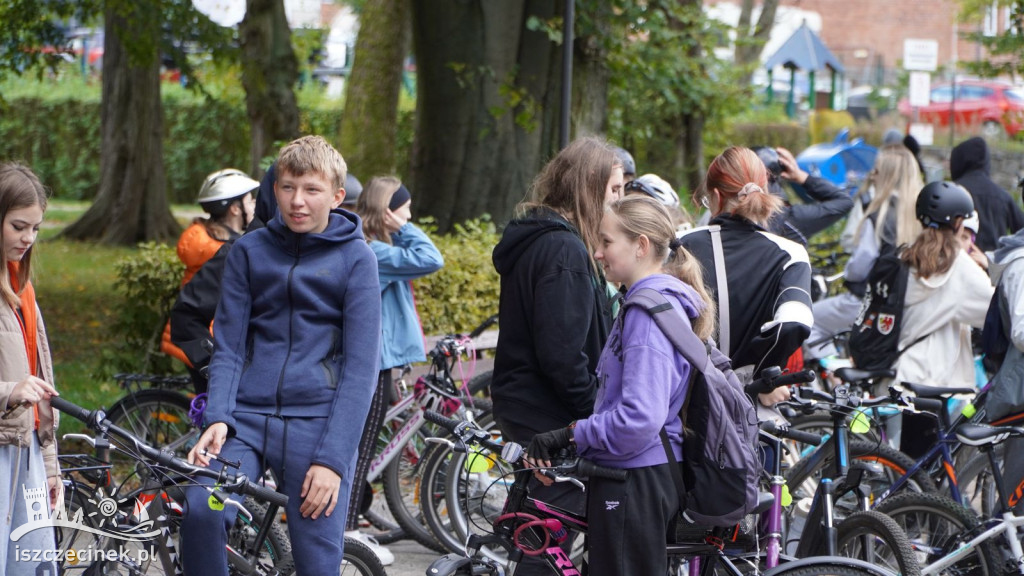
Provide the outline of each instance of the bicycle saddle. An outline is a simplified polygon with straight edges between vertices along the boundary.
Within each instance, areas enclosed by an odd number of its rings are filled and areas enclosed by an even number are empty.
[[[844,367],[838,369],[834,372],[835,376],[847,383],[857,383],[880,378],[895,378],[896,372],[890,369],[865,370],[849,367]]]
[[[907,382],[902,382],[901,385],[913,392],[917,396],[923,398],[931,398],[935,399],[942,398],[947,398],[954,395],[963,394],[977,394],[977,389],[970,387],[952,388],[946,387],[932,386]]]
[[[1009,437],[1015,437],[1024,436],[1024,428],[1014,427],[995,427],[986,425],[971,423],[964,423],[957,428],[956,433],[957,437],[962,443],[973,446],[980,446],[990,444],[997,444]]]

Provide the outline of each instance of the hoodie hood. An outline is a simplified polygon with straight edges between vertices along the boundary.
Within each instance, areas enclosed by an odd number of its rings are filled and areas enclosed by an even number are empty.
[[[671,275],[665,274],[654,274],[640,280],[626,291],[626,300],[637,290],[643,288],[650,288],[655,290],[672,300],[678,301],[683,310],[691,321],[697,318],[706,305],[696,291],[688,284]]]
[[[304,253],[355,240],[365,241],[359,216],[351,212],[339,208],[331,211],[327,226],[323,232],[317,233],[295,233],[285,225],[279,212],[272,218],[267,227],[271,234],[289,254]]]
[[[1011,263],[1024,258],[1024,240],[1024,228],[1015,234],[999,238],[998,242],[998,246],[995,251],[987,253],[990,260],[990,264],[988,272],[993,284],[997,284],[1003,272]]]
[[[562,231],[570,232],[578,237],[578,232],[570,223],[549,209],[540,209],[532,212],[524,218],[512,220],[505,229],[501,239],[492,252],[492,260],[498,273],[502,275],[510,273],[519,259],[534,242],[549,232]]]
[[[990,154],[985,140],[980,137],[973,137],[959,144],[952,150],[950,160],[950,171],[952,180],[959,180],[962,176],[971,171],[980,170],[987,176],[990,171]]]

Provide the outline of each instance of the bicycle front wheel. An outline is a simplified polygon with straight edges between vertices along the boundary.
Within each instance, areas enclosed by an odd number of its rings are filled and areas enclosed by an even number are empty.
[[[889,516],[908,537],[922,566],[928,566],[956,551],[960,560],[939,574],[954,576],[966,575],[977,576],[986,576],[998,574],[1001,567],[997,559],[998,555],[989,541],[969,551],[961,551],[964,545],[978,534],[979,518],[967,508],[959,505],[949,498],[938,494],[924,494],[907,492],[899,494],[885,500],[878,505],[877,510]]]
[[[838,525],[837,553],[842,556],[864,560],[874,565],[881,566],[905,576],[920,576],[921,569],[910,542],[897,523],[882,513],[875,511],[861,511],[850,515]]]
[[[344,547],[343,562],[340,571],[340,576],[386,576],[386,571],[376,554],[367,546],[361,542],[350,538],[345,538]]]

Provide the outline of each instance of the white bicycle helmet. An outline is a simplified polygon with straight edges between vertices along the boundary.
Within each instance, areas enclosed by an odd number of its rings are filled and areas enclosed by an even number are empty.
[[[626,194],[633,192],[641,192],[650,196],[657,200],[664,205],[673,208],[678,208],[680,205],[679,196],[669,183],[655,174],[645,174],[625,185]]]
[[[252,193],[259,189],[259,182],[252,179],[240,170],[229,168],[212,173],[205,179],[198,196],[197,201],[204,211],[216,217],[224,214],[232,203],[248,193]]]

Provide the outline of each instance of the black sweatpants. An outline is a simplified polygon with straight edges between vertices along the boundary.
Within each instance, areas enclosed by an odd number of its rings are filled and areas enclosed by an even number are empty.
[[[624,482],[592,477],[590,481],[587,510],[589,528],[588,541],[588,554],[589,575],[644,576],[667,573],[666,544],[679,508],[678,496],[668,464],[632,469]]]
[[[369,506],[370,502],[364,501],[368,494],[373,494],[364,489],[370,465],[376,454],[377,443],[379,432],[384,423],[389,405],[388,400],[392,386],[392,369],[380,371],[377,387],[372,398],[370,409],[366,419],[358,450],[357,462],[351,492],[346,527],[346,531],[357,530],[359,523],[359,517],[363,510],[363,506]]]

